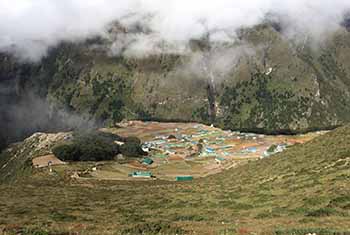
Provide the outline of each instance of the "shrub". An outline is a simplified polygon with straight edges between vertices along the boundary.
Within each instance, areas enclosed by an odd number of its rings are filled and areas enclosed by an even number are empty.
[[[320,235],[345,235],[349,234],[349,231],[340,231],[331,229],[323,228],[302,228],[298,229],[293,229],[281,230],[277,230],[275,231],[275,235],[291,235],[289,234],[298,235],[312,234],[314,233]]]
[[[114,156],[118,154],[119,150],[118,145],[114,144],[107,143],[97,139],[95,140],[91,139],[89,140],[81,141],[77,143],[81,153],[80,160],[83,161],[95,161],[112,160]]]
[[[142,149],[139,143],[131,141],[132,142],[128,141],[130,142],[125,142],[124,144],[120,146],[120,152],[125,156],[130,157],[134,157],[143,156],[147,154],[142,150]]]
[[[335,209],[331,208],[322,208],[315,210],[308,213],[305,215],[312,217],[326,217],[334,215],[337,215],[338,213]]]
[[[97,161],[112,160],[118,152],[115,147],[104,143],[81,142],[78,143],[74,143],[61,145],[54,147],[53,152],[56,157],[63,161]]]
[[[53,152],[55,156],[64,161],[95,161],[112,160],[115,155],[119,153],[119,146],[113,142],[120,137],[115,135],[101,132],[93,131],[95,132],[81,133],[75,133],[73,142],[65,144],[60,145],[53,148]]]
[[[63,161],[79,161],[81,153],[79,147],[75,144],[66,144],[62,145],[59,145],[53,148],[53,154],[58,158]]]
[[[0,133],[0,152],[5,149],[7,145],[7,141],[5,137]]]
[[[154,222],[150,223],[147,223],[135,225],[134,227],[128,228],[123,230],[121,234],[131,234],[135,235],[150,234],[180,234],[185,234],[185,231],[181,228],[171,224],[167,222]]]
[[[344,195],[346,196],[341,196],[334,199],[330,201],[328,207],[333,208],[337,207],[343,209],[350,209],[350,196],[348,195]]]
[[[128,143],[133,143],[139,145],[141,144],[141,140],[139,138],[132,136],[131,137],[127,137],[122,139],[123,142]]]
[[[52,235],[63,234],[61,233],[56,233],[45,231],[40,229],[24,228],[15,228],[11,229],[4,229],[5,234],[13,234],[30,235]]]
[[[269,153],[274,153],[276,151],[277,147],[278,146],[274,144],[270,146],[267,151]]]
[[[176,215],[176,218],[175,216],[174,221],[202,221],[207,220],[206,218],[200,215]]]
[[[142,156],[146,154],[142,149],[140,145],[141,141],[136,137],[132,137],[122,138],[116,135],[110,133],[106,133],[97,131],[85,132],[74,133],[74,140],[70,143],[59,145],[53,148],[53,152],[60,160],[65,161],[99,161],[112,160],[119,152],[126,156],[130,156],[134,157],[138,156]],[[115,143],[116,140],[125,142],[126,143],[120,146]]]

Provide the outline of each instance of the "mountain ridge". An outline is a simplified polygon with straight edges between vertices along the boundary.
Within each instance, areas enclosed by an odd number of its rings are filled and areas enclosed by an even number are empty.
[[[350,33],[344,29],[338,30],[316,48],[312,41],[307,39],[300,43],[284,38],[282,34],[269,24],[262,24],[252,28],[245,29],[240,33],[241,49],[225,56],[217,62],[215,53],[222,53],[222,49],[206,52],[207,48],[199,47],[190,56],[173,54],[163,55],[155,55],[142,58],[112,57],[105,54],[105,50],[97,49],[108,47],[111,42],[107,40],[93,39],[79,43],[63,43],[50,51],[40,64],[20,64],[13,58],[2,54],[0,60],[0,72],[2,80],[10,76],[17,80],[16,96],[26,101],[28,92],[36,95],[47,104],[47,116],[55,116],[55,110],[62,110],[95,120],[103,125],[115,123],[124,119],[193,121],[216,125],[221,128],[239,130],[257,130],[269,133],[290,131],[297,132],[308,130],[333,128],[348,122],[350,118],[350,110],[346,104],[350,101],[349,62],[348,53],[350,49],[349,39]],[[204,63],[214,63],[213,72],[216,78],[214,82],[215,92],[208,92],[210,81],[202,67]],[[225,72],[216,71],[216,66],[224,66]],[[211,118],[210,109],[215,110],[215,119]],[[235,53],[240,54],[239,58],[235,59]],[[249,47],[254,47],[254,52],[250,51]],[[205,62],[207,54],[209,62]]]

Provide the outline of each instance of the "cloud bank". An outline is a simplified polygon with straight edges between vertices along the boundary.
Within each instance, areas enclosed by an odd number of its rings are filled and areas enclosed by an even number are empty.
[[[107,26],[114,21],[118,21],[127,28],[137,24],[145,29],[148,33],[135,33],[130,36],[121,36],[113,44],[114,53],[119,53],[126,44],[130,54],[151,51],[161,43],[175,50],[192,38],[198,38],[209,31],[212,35],[212,39],[220,41],[233,40],[232,35],[239,29],[243,27],[249,27],[259,24],[269,15],[276,16],[284,28],[285,35],[295,37],[302,34],[306,34],[317,40],[338,29],[350,7],[350,0],[283,0],[179,0],[0,0],[0,52],[10,52],[23,59],[37,61],[41,59],[47,52],[48,48],[52,47],[63,41],[77,41],[96,36],[106,36]],[[176,47],[168,45],[177,45]]]

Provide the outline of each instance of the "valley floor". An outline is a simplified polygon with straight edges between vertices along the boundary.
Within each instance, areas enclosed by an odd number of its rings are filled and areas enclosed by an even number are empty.
[[[225,170],[235,167],[248,161],[261,159],[283,151],[288,147],[307,142],[327,132],[315,132],[302,135],[296,135],[292,136],[284,135],[262,135],[251,133],[244,133],[228,131],[224,131],[218,128],[196,123],[167,123],[153,122],[130,121],[119,124],[119,128],[108,128],[103,130],[125,137],[130,136],[135,136],[141,139],[144,147],[149,152],[147,158],[152,159],[152,164],[143,164],[136,160],[125,164],[119,164],[116,162],[107,162],[99,166],[96,171],[88,176],[106,180],[130,180],[127,174],[137,171],[142,171],[151,172],[157,179],[174,181],[177,176],[190,176],[196,178],[200,178],[219,173]],[[202,150],[197,149],[199,144]],[[272,145],[274,149],[269,151]]]

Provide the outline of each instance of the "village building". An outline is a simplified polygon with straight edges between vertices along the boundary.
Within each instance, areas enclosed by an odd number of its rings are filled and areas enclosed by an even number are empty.
[[[182,182],[185,181],[192,181],[193,180],[193,176],[176,176],[176,181]]]
[[[142,164],[147,165],[152,165],[154,161],[150,158],[146,157],[148,158],[144,158],[142,161]]]
[[[152,177],[152,173],[150,172],[145,172],[137,171],[135,172],[134,172],[128,175],[131,177],[138,178],[150,178]]]

